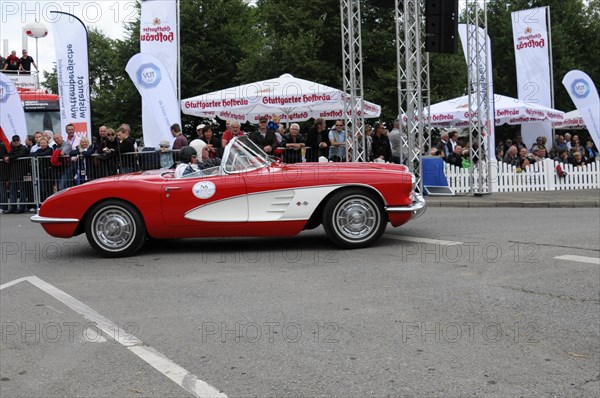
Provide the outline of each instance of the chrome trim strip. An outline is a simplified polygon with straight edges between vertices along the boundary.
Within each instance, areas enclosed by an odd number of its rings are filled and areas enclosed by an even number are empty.
[[[58,218],[44,217],[37,215],[35,215],[31,217],[31,221],[35,223],[45,223],[49,224],[66,223],[78,223],[80,219],[72,218]]]
[[[413,219],[414,219],[420,216],[426,211],[427,205],[422,195],[413,192],[411,195],[412,199],[412,204],[408,206],[386,206],[385,210],[390,213],[407,212],[413,212]]]

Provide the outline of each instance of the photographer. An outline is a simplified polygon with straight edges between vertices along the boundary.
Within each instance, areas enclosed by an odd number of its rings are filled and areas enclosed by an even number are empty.
[[[522,169],[526,169],[528,165],[534,164],[536,161],[533,155],[524,147],[522,147],[519,151],[519,165],[518,167]]]

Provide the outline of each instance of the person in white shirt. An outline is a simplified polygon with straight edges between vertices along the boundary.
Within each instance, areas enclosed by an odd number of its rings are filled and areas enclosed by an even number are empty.
[[[42,136],[42,133],[38,131],[34,133],[34,139],[33,144],[30,149],[30,153],[32,153],[36,152],[39,148],[39,140]]]

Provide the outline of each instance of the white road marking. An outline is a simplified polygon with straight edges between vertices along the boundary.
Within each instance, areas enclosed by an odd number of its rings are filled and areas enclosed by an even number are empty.
[[[600,258],[591,257],[587,257],[575,255],[561,255],[563,256],[558,256],[554,259],[572,261],[586,263],[598,265],[600,265]]]
[[[195,376],[154,349],[145,345],[141,340],[123,330],[115,323],[104,317],[88,306],[61,290],[35,276],[22,278],[0,285],[0,290],[17,284],[23,281],[27,281],[61,302],[90,321],[95,322],[98,328],[167,377],[196,397],[213,397],[228,398],[225,394]]]
[[[0,290],[2,290],[5,288],[7,288],[17,284],[24,281],[28,280],[28,277],[23,277],[4,284],[0,285]]]
[[[387,238],[403,241],[421,243],[430,244],[445,245],[449,246],[456,245],[462,245],[464,242],[453,241],[449,241],[432,239],[415,237],[404,236],[394,235],[389,235],[389,234],[382,237]]]

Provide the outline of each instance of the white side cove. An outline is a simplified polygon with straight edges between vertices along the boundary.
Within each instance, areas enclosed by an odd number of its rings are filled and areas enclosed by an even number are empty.
[[[186,214],[184,218],[196,221],[211,222],[258,222],[304,220],[308,220],[324,197],[342,185],[334,185],[332,186],[324,186],[270,191],[236,197],[215,202],[193,209]]]

